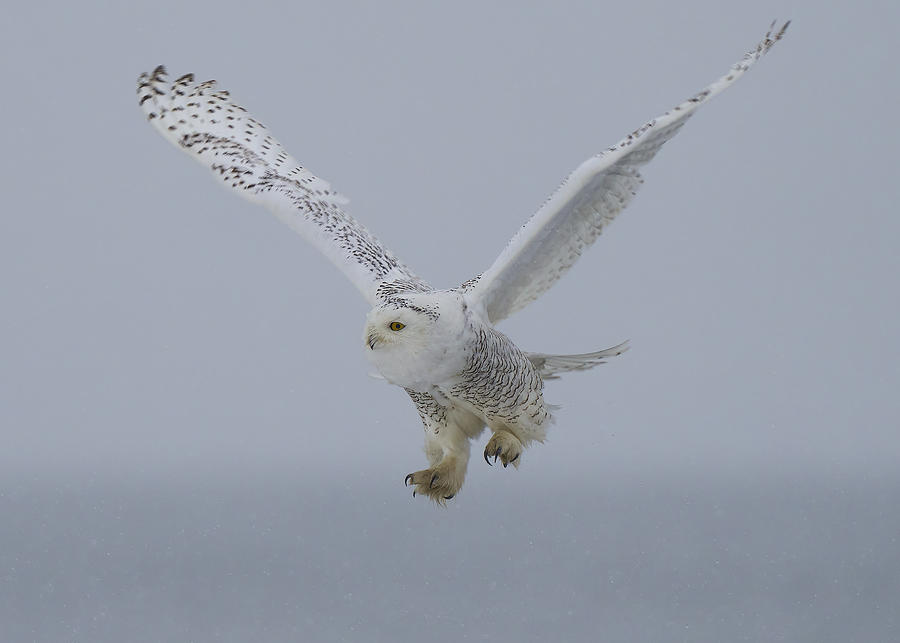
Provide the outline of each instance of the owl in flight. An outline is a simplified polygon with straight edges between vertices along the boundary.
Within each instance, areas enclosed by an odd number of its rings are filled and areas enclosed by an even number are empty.
[[[209,168],[225,184],[249,200],[260,203],[325,254],[353,282],[372,307],[365,320],[362,347],[385,380],[407,390],[424,425],[427,468],[407,475],[405,481],[417,493],[443,504],[458,493],[465,479],[471,443],[488,426],[492,434],[484,450],[484,461],[519,467],[525,447],[544,440],[553,415],[542,395],[543,381],[568,371],[586,370],[627,349],[626,344],[584,354],[554,355],[522,351],[494,325],[526,306],[553,285],[633,197],[643,181],[639,171],[702,105],[736,81],[782,37],[789,23],[774,31],[774,23],[762,41],[724,75],[697,94],[629,134],[625,139],[581,164],[526,223],[486,271],[455,288],[434,290],[343,209],[347,200],[293,158],[259,121],[235,103],[211,81],[196,83],[189,73],[168,84],[163,66],[140,76],[137,91],[142,111],[163,136]]]

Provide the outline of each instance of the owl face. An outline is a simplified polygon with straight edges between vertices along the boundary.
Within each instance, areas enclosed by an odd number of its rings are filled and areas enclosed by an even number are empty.
[[[462,370],[465,360],[464,348],[462,306],[456,297],[442,296],[430,292],[402,298],[371,310],[367,317],[363,338],[366,353],[370,360],[387,380],[398,385],[419,390],[427,383],[432,385]]]
[[[404,347],[409,350],[426,345],[437,321],[434,318],[418,310],[410,308],[389,306],[375,308],[368,314],[364,334],[364,340],[369,351],[384,351]]]

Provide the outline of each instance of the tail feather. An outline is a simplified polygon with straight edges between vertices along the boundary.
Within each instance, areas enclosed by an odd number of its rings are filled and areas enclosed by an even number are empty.
[[[619,355],[629,349],[628,340],[610,348],[590,353],[563,355],[556,355],[537,353],[525,353],[544,380],[560,378],[558,373],[587,370],[605,362],[607,358]]]

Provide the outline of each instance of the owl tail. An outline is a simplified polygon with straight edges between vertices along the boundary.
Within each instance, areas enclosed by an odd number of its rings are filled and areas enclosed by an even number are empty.
[[[564,355],[556,355],[537,353],[526,353],[527,357],[544,380],[557,379],[560,373],[572,371],[580,371],[589,369],[606,362],[606,358],[619,355],[629,348],[627,339],[626,341],[610,348],[591,353]]]

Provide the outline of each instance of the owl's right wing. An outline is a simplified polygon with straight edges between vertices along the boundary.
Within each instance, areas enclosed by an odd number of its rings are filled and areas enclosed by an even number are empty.
[[[165,138],[208,167],[226,185],[248,200],[264,205],[281,220],[309,241],[338,266],[371,304],[399,289],[425,290],[428,286],[388,250],[363,226],[342,209],[347,200],[332,189],[327,182],[315,176],[284,150],[263,125],[242,108],[231,101],[228,92],[217,90],[214,81],[196,83],[192,74],[187,74],[168,84],[164,67],[159,66],[151,73],[142,74],[138,81],[139,102],[148,119]]]
[[[480,302],[491,322],[496,323],[532,302],[553,285],[577,260],[583,251],[593,243],[601,232],[630,201],[643,181],[639,170],[652,159],[663,145],[674,136],[699,107],[735,82],[783,36],[789,22],[776,31],[770,30],[756,47],[751,50],[724,75],[697,94],[659,117],[648,122],[614,146],[581,164],[518,232],[488,270],[462,286],[473,302]]]

